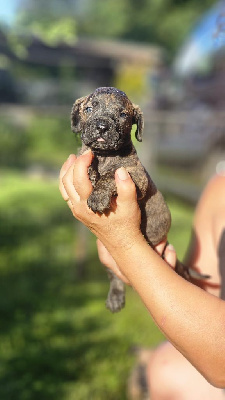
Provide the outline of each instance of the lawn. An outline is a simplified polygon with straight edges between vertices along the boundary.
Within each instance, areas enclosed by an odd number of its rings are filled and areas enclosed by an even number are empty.
[[[127,287],[126,308],[118,314],[113,315],[104,307],[109,285],[106,273],[98,261],[94,237],[77,222],[72,217],[71,213],[59,193],[57,176],[61,164],[71,152],[76,152],[78,143],[70,133],[69,117],[37,115],[24,120],[22,125],[15,124],[15,120],[1,117],[0,132],[0,183],[1,187],[0,200],[0,400],[105,400],[126,399],[126,382],[135,360],[129,349],[136,344],[154,347],[164,339],[135,292]],[[193,213],[193,208],[173,198],[167,197],[173,220],[169,238],[177,249],[179,257],[183,257],[189,238]]]
[[[137,295],[131,288],[127,288],[127,305],[123,311],[115,315],[106,310],[104,305],[108,288],[108,283],[105,272],[98,262],[95,247],[95,240],[91,234],[85,234],[85,278],[79,279],[77,272],[77,263],[76,244],[80,237],[80,224],[74,221],[59,193],[57,180],[49,176],[38,176],[7,169],[1,171],[0,220],[0,235],[1,239],[0,254],[0,356],[0,399],[37,400],[78,400],[91,399],[95,400],[126,399],[126,386],[127,378],[134,362],[134,358],[129,351],[132,345],[156,346],[163,338]],[[176,246],[179,256],[183,256],[189,238],[193,209],[172,198],[168,198],[173,220],[170,236],[171,242]]]

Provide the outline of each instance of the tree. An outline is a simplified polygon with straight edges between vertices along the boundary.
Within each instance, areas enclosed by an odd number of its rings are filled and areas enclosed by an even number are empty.
[[[70,0],[47,0],[49,1],[41,0],[36,1],[28,0],[21,0],[16,20],[13,28],[14,36],[18,34],[23,37],[30,36],[31,34],[39,38],[48,45],[53,46],[57,45],[60,41],[69,44],[73,44],[77,38],[76,20],[74,16],[73,2]]]
[[[193,25],[203,13],[205,11],[217,1],[213,0],[204,0],[197,2],[193,0],[77,0],[21,0],[15,27],[22,30],[26,29],[38,36],[49,44],[54,45],[59,41],[65,41],[68,43],[72,43],[76,37],[82,35],[99,38],[113,38],[144,42],[160,45],[168,49],[171,54],[176,50],[190,30]]]
[[[169,51],[174,52],[182,42],[194,23],[198,20],[202,13],[215,3],[215,0],[203,0],[199,3],[194,0],[98,0],[85,0],[83,8],[83,12],[78,19],[78,33],[99,37],[117,38],[131,40],[153,43],[166,47]]]

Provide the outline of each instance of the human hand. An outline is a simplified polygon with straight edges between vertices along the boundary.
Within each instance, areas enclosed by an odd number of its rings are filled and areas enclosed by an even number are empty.
[[[98,254],[100,262],[106,267],[110,269],[113,273],[114,272],[117,277],[122,280],[125,284],[130,285],[130,283],[128,279],[126,277],[121,271],[119,267],[109,252],[103,244],[98,238],[96,243],[97,245]]]
[[[137,202],[136,189],[134,184],[130,176],[124,168],[118,169],[115,174],[115,180],[117,188],[118,196],[113,199],[110,211],[104,214],[94,213],[87,205],[87,200],[92,191],[92,186],[88,176],[88,170],[93,158],[93,154],[89,151],[78,157],[71,155],[67,161],[63,165],[60,174],[60,189],[62,196],[67,203],[75,217],[86,225],[101,241],[105,245],[109,251],[113,248],[121,247],[125,249],[129,248],[139,239],[144,240],[140,230],[140,223],[141,219],[140,210]]]
[[[117,277],[121,279],[125,284],[130,285],[129,281],[126,277],[121,271],[119,267],[109,252],[103,244],[98,238],[97,241],[97,247],[99,259],[102,264],[108,268],[117,275]],[[154,249],[161,257],[163,253],[163,257],[164,259],[170,267],[174,269],[176,264],[176,253],[174,248],[171,244],[165,245],[167,244],[167,240],[165,239],[157,245],[156,245]]]
[[[71,155],[63,165],[60,174],[60,189],[62,196],[70,208],[75,218],[83,222],[98,237],[97,246],[100,260],[105,266],[109,268],[121,279],[127,284],[130,284],[125,276],[120,270],[109,251],[111,246],[129,248],[139,235],[143,239],[140,230],[140,211],[136,199],[136,192],[134,183],[127,172],[123,169],[117,172],[115,175],[118,193],[118,197],[112,201],[111,212],[104,214],[93,213],[87,206],[87,200],[92,190],[92,186],[87,173],[88,169],[93,157],[92,153],[89,152],[77,158],[75,155]],[[176,260],[176,254],[174,248],[169,244],[165,250],[166,240],[164,240],[155,247],[155,251],[161,256],[165,248],[164,259],[171,267],[175,268]],[[122,172],[122,180],[118,173]]]

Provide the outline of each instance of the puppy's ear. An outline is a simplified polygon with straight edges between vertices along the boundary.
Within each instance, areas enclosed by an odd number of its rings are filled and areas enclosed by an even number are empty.
[[[71,112],[71,128],[74,133],[78,133],[81,132],[81,108],[86,98],[86,96],[76,100],[76,101],[73,105]]]
[[[133,120],[132,124],[136,124],[137,125],[137,129],[135,133],[136,140],[137,139],[140,143],[142,140],[142,135],[144,127],[144,121],[143,114],[139,106],[134,104],[133,105]]]

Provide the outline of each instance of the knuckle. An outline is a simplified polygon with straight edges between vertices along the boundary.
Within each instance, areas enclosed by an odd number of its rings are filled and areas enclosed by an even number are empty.
[[[70,208],[73,215],[76,219],[81,220],[81,215],[82,215],[80,211],[79,213],[79,207],[75,206],[73,205],[75,204],[71,204]]]
[[[68,176],[66,173],[62,178],[62,183],[65,189],[66,185],[67,187],[68,181]]]

